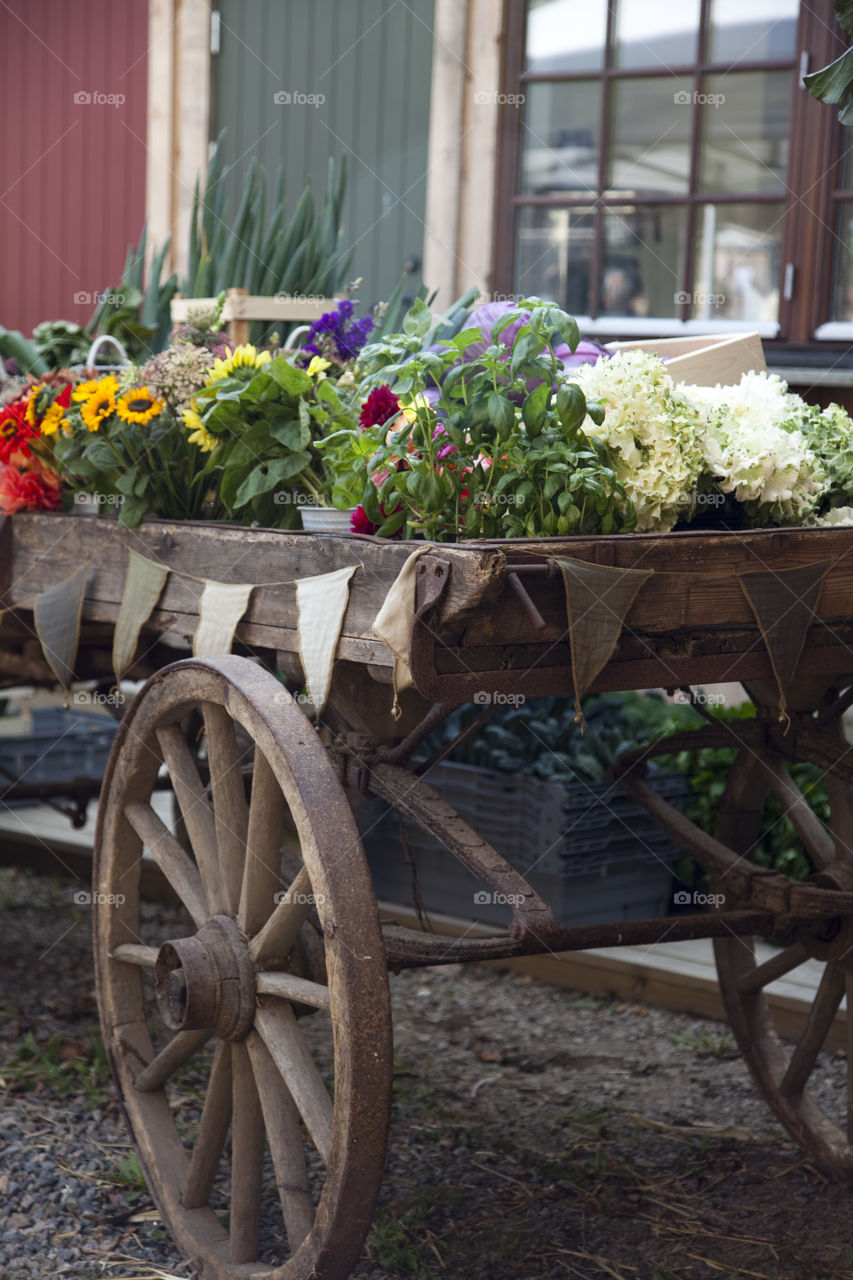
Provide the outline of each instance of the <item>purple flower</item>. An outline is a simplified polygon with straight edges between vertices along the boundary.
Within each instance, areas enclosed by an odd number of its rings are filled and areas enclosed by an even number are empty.
[[[342,299],[335,310],[324,314],[312,324],[301,350],[311,355],[318,355],[338,363],[345,363],[356,358],[366,342],[373,327],[372,318],[353,319],[354,304],[350,299]]]

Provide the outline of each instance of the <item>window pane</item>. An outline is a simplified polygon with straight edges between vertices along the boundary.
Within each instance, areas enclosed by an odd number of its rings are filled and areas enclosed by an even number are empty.
[[[686,227],[686,212],[684,208],[667,205],[639,208],[609,209],[604,216],[604,261],[599,293],[600,315],[676,317],[680,314],[680,275],[683,268]]]
[[[696,242],[693,292],[691,296],[693,317],[775,322],[778,317],[778,288],[784,206],[780,204],[705,205],[696,210]]]
[[[611,92],[611,153],[609,159],[609,186],[623,195],[683,194],[687,192],[689,179],[689,145],[692,116],[693,82],[691,78],[668,76],[614,82]]]
[[[701,148],[699,190],[704,192],[741,193],[781,193],[784,189],[787,168],[792,90],[792,77],[789,71],[744,73],[705,77],[699,106]]]
[[[556,209],[530,206],[519,209],[516,234],[515,277],[515,290],[522,295],[540,296],[556,302],[570,313],[583,315],[588,313],[589,293],[594,235],[594,213],[588,209]]]
[[[607,10],[606,0],[529,0],[526,29],[526,69],[532,73],[592,71],[603,67],[606,32]]]
[[[796,29],[800,0],[711,0],[706,57],[707,61],[732,64],[742,61],[760,61],[770,59],[793,58],[796,46]]]
[[[832,320],[848,322],[853,321],[853,203],[844,203],[838,207],[836,232],[837,236],[833,286]]]
[[[567,190],[597,192],[601,88],[598,82],[581,81],[567,84],[545,83],[527,85],[521,136],[521,192],[538,194]]]
[[[614,66],[627,68],[656,66],[661,70],[696,62],[700,8],[700,0],[657,0],[651,5],[648,0],[619,0],[616,11],[616,24],[614,44]]]

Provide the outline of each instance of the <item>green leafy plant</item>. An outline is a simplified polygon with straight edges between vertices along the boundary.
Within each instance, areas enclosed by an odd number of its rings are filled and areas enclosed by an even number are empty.
[[[346,160],[336,164],[330,157],[321,206],[317,210],[310,178],[288,218],[283,166],[277,172],[271,211],[267,217],[267,179],[264,169],[253,156],[246,173],[236,213],[232,216],[229,195],[231,169],[224,163],[223,130],[217,139],[202,188],[197,180],[190,219],[187,269],[180,288],[185,297],[207,297],[233,287],[246,288],[250,294],[268,296],[278,293],[329,296],[345,281],[351,256],[341,252],[342,213],[347,181]]]
[[[361,356],[368,375],[360,390],[362,395],[385,384],[398,398],[401,416],[369,427],[376,450],[368,466],[362,507],[382,537],[404,529],[408,537],[420,533],[434,541],[481,537],[610,532],[631,529],[634,511],[613,471],[608,449],[580,429],[588,414],[600,423],[604,414],[599,405],[587,401],[554,352],[559,342],[574,350],[580,338],[574,320],[558,308],[530,298],[500,316],[491,327],[489,344],[483,348],[481,328],[467,328],[445,339],[434,336],[440,329],[426,304],[417,300],[405,317],[402,332],[366,346]],[[514,325],[511,346],[500,341],[502,332]]]
[[[826,67],[803,78],[803,82],[813,97],[822,102],[839,106],[839,119],[844,126],[853,125],[853,47]],[[835,0],[836,17],[843,31],[849,36],[853,36],[853,0]]]

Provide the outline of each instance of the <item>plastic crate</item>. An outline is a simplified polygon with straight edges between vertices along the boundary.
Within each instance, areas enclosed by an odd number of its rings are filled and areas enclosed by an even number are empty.
[[[119,723],[99,713],[84,710],[53,708],[35,708],[32,713],[32,733],[0,737],[0,763],[4,771],[0,776],[0,786],[6,782],[46,783],[68,781],[78,778],[101,779]],[[13,803],[33,803],[28,800]]]
[[[679,852],[650,816],[614,783],[557,785],[522,775],[506,775],[466,765],[443,763],[430,771],[428,783],[488,842],[528,879],[565,926],[666,915],[671,901],[672,865]],[[506,923],[511,908],[493,900],[494,894],[437,841],[411,821],[405,823],[421,897],[427,910],[477,920]],[[387,804],[377,802],[357,815],[378,898],[412,904],[412,870],[405,855],[397,815]],[[689,791],[682,775],[659,775],[650,779],[658,792],[677,807],[681,807]]]

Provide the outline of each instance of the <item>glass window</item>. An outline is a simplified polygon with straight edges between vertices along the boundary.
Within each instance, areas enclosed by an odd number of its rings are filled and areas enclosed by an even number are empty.
[[[599,314],[627,317],[656,316],[677,318],[680,313],[680,280],[683,268],[686,233],[686,211],[682,206],[649,206],[608,209],[604,219],[604,254],[599,302]]]
[[[838,206],[836,218],[836,245],[834,281],[831,319],[835,321],[853,322],[853,203],[845,202]]]
[[[614,81],[611,88],[611,139],[609,159],[609,187],[620,194],[684,194],[689,190],[690,144],[692,112],[686,104],[693,99],[693,83],[691,78],[668,76]]]
[[[600,122],[601,86],[595,80],[563,83],[534,83],[527,86],[521,137],[521,191],[527,194],[544,194],[562,191],[597,192],[600,139]]]
[[[516,288],[520,294],[551,298],[571,314],[588,314],[595,231],[595,219],[593,211],[587,208],[572,208],[558,209],[539,206],[529,206],[520,208],[517,221]]]
[[[792,88],[790,71],[736,73],[705,77],[698,102],[701,148],[699,188],[701,192],[783,194],[787,174]]]
[[[657,67],[662,71],[674,67],[692,63],[696,60],[699,26],[700,0],[657,0],[651,5],[648,0],[619,0],[616,9],[616,26],[614,46],[614,65],[623,68]]]
[[[606,40],[607,8],[606,0],[529,0],[526,29],[526,69],[533,74],[590,72],[602,67]]]
[[[695,318],[734,319],[752,322],[775,321],[778,315],[779,285],[783,206],[774,202],[761,204],[708,204],[697,209],[696,242],[691,314]]]
[[[796,33],[799,10],[799,0],[711,0],[706,57],[708,61],[734,65],[741,61],[759,61],[793,58],[796,45]]]

